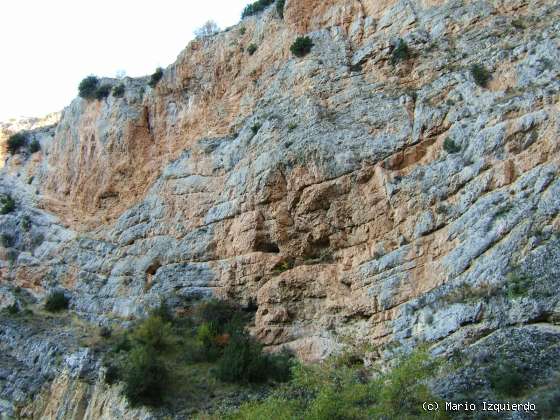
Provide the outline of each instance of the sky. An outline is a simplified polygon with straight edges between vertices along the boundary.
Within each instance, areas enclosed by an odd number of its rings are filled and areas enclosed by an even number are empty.
[[[243,9],[251,0],[50,0],[0,0],[0,54],[2,61],[0,68],[0,121],[15,117],[39,117],[48,113],[61,110],[76,96],[79,82],[88,75],[113,77],[121,71],[132,77],[151,74],[157,66],[165,67],[172,63],[193,37],[193,31],[201,26],[208,20],[214,20],[222,29],[238,23]]]

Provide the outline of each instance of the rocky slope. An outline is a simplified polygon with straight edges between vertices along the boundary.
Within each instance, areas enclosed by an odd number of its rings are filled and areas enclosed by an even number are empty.
[[[23,289],[31,301],[41,300],[50,289],[64,288],[71,297],[71,310],[96,325],[138,318],[163,298],[173,305],[211,295],[234,300],[256,310],[253,333],[272,350],[286,345],[307,361],[321,360],[350,341],[380,349],[367,354],[371,359],[390,358],[394,348],[430,342],[436,354],[465,349],[472,358],[497,346],[509,354],[543,358],[538,365],[526,367],[537,377],[559,370],[553,356],[559,351],[560,191],[559,167],[560,95],[560,5],[556,1],[365,0],[287,0],[283,20],[272,7],[219,34],[191,42],[153,90],[146,79],[125,79],[125,97],[92,102],[77,98],[63,112],[55,129],[39,128],[29,134],[41,142],[41,153],[8,156],[0,178],[0,190],[16,199],[16,211],[0,216],[2,234],[12,236],[1,250],[0,307],[10,307]],[[59,342],[63,361],[37,363],[22,342],[48,357],[49,339],[2,318],[0,412],[14,413],[42,389],[50,409],[41,400],[18,412],[38,417],[87,418],[142,418],[150,414],[127,412],[115,391],[90,384],[88,390],[75,390],[77,357],[94,373],[100,368],[81,345]],[[310,55],[294,58],[289,49],[297,34],[308,35],[314,44]],[[484,389],[484,374],[471,371],[446,386],[448,390],[471,386],[473,380]],[[477,85],[470,67],[481,63],[492,75],[486,87]],[[406,58],[395,61],[395,49],[403,39],[409,49]],[[14,371],[31,373],[29,380],[15,379]],[[29,230],[21,229],[24,215],[32,222]],[[259,47],[252,56],[245,51],[252,42]],[[531,336],[531,346],[513,338]],[[53,371],[32,374],[51,365]]]

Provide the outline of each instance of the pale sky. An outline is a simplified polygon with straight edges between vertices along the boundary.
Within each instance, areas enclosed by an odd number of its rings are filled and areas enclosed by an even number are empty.
[[[214,20],[222,29],[238,23],[243,7],[252,0],[86,0],[0,0],[0,55],[2,59],[0,66],[0,121],[13,117],[26,116],[42,116],[48,113],[61,110],[76,96],[79,82],[89,74],[112,77],[120,70],[124,70],[128,76],[140,76],[152,73],[157,66],[165,67],[172,63],[181,51],[193,37],[193,31],[209,19]]]

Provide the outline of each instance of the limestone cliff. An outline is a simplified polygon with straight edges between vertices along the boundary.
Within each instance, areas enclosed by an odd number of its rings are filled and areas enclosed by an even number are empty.
[[[16,286],[38,300],[56,286],[71,294],[71,309],[80,317],[100,324],[139,317],[163,298],[172,303],[215,295],[256,309],[253,333],[272,350],[286,345],[307,361],[322,359],[349,341],[383,347],[371,358],[391,358],[391,345],[412,346],[428,341],[436,353],[501,346],[529,354],[557,353],[559,340],[560,204],[559,152],[560,112],[560,7],[557,1],[367,0],[287,0],[283,20],[272,7],[219,34],[190,42],[153,89],[146,79],[124,79],[125,97],[91,101],[76,98],[63,112],[54,130],[38,129],[31,134],[41,140],[40,154],[8,156],[0,178],[0,190],[16,199],[16,211],[0,216],[2,233],[13,237],[2,249],[0,304],[6,307],[18,301]],[[15,388],[9,379],[0,379],[0,412],[29,398],[39,387]],[[21,371],[37,369],[18,349],[19,339],[2,323],[3,335],[13,337],[0,345]],[[44,378],[56,394],[74,378],[61,364]],[[289,49],[297,34],[310,36],[313,45],[310,55],[294,58]],[[482,65],[492,75],[488,83],[477,84],[473,65]],[[63,403],[34,417],[71,416]],[[535,347],[507,340],[516,334],[531,335]],[[407,56],[399,60],[394,51],[403,42],[407,47]],[[95,403],[81,397],[82,411],[95,410]],[[20,226],[24,215],[32,222],[29,231]],[[252,56],[246,50],[251,43],[258,47]],[[68,354],[82,354],[70,345]],[[141,419],[144,414],[120,414]],[[466,380],[452,386],[469,386]]]

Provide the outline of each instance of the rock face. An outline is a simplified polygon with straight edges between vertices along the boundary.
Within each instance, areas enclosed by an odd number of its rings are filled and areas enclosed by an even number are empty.
[[[80,317],[97,322],[138,317],[165,298],[169,303],[215,295],[256,309],[253,333],[271,349],[287,345],[308,361],[323,359],[350,339],[375,346],[391,343],[409,347],[428,341],[441,353],[478,346],[481,339],[507,346],[511,330],[530,323],[536,343],[559,340],[560,218],[559,138],[560,126],[560,7],[555,1],[323,0],[287,1],[283,21],[273,7],[219,34],[193,41],[165,71],[163,78],[153,90],[146,79],[124,79],[125,96],[97,101],[74,100],[64,111],[55,129],[38,129],[30,134],[41,141],[41,153],[9,157],[0,177],[0,191],[14,197],[16,210],[0,217],[2,233],[12,238],[2,249],[0,306],[15,303],[13,288],[20,287],[39,299],[54,287],[62,287],[72,296],[71,307]],[[92,385],[77,398],[93,418],[112,418],[95,411],[102,391]],[[313,39],[312,52],[303,58],[292,57],[289,48],[298,33]],[[61,369],[49,392],[63,394],[73,387],[66,370]],[[31,363],[3,342],[0,346],[21,370],[31,369]],[[485,87],[476,84],[472,65],[481,64],[492,75]],[[2,401],[21,401],[16,396],[3,384]],[[394,52],[402,39],[409,49],[403,58]],[[144,415],[113,411],[115,417],[140,418]],[[56,409],[43,407],[40,416],[55,417]],[[253,43],[259,47],[252,56],[244,50]],[[31,222],[27,231],[21,226],[24,215]],[[33,395],[36,389],[28,389],[20,395]],[[112,407],[121,407],[114,394]]]

